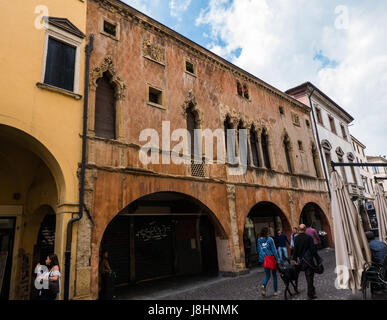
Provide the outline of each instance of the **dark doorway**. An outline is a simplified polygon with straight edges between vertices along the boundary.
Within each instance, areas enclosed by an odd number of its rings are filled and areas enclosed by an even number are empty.
[[[290,225],[287,219],[284,214],[279,207],[272,203],[268,202],[260,202],[253,207],[250,211],[245,223],[245,233],[248,237],[251,243],[251,249],[250,262],[252,266],[258,265],[257,239],[258,239],[261,230],[266,226],[269,230],[269,235],[274,238],[277,229],[281,229],[288,237],[290,240],[290,235],[291,229]]]
[[[0,218],[0,300],[8,300],[9,298],[10,283],[11,277],[12,265],[13,247],[14,243],[15,223],[15,218]]]
[[[207,209],[197,201],[187,196],[174,193],[165,192],[144,197],[134,202],[123,210],[114,218],[105,231],[101,244],[101,254],[108,250],[110,266],[116,274],[115,285],[119,287],[132,287],[140,283],[171,277],[187,277],[201,275],[218,276],[218,266],[216,242],[216,231]]]
[[[304,224],[308,227],[309,226],[313,226],[320,235],[321,244],[320,248],[328,247],[331,243],[332,239],[329,223],[322,210],[317,204],[313,203],[308,203],[303,209],[300,218],[300,224]]]
[[[40,293],[35,288],[34,283],[36,276],[34,267],[39,263],[44,266],[47,256],[54,254],[55,246],[56,215],[53,210],[49,207],[44,207],[40,208],[40,210],[47,210],[49,213],[46,214],[42,222],[39,230],[37,242],[34,248],[33,260],[32,269],[31,284],[30,299],[35,300],[39,298],[38,294]]]

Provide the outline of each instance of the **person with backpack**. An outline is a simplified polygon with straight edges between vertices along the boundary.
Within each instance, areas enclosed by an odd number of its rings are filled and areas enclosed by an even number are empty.
[[[259,261],[263,263],[266,276],[261,287],[261,292],[262,296],[266,296],[266,290],[271,274],[273,278],[274,296],[279,296],[277,281],[277,276],[276,272],[277,268],[277,263],[279,263],[279,259],[277,254],[277,250],[273,239],[268,235],[269,231],[267,227],[265,227],[260,231],[260,236],[257,241],[257,245],[259,256]]]

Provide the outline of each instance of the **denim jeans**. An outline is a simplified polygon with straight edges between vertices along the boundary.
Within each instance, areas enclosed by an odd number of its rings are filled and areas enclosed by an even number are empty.
[[[281,265],[283,266],[284,264],[284,259],[282,258],[288,258],[287,247],[278,247],[278,251]]]
[[[273,281],[274,291],[277,292],[277,279],[276,270],[272,270],[264,268],[266,275],[263,284],[263,285],[266,289],[267,285],[267,284],[270,278],[270,271],[273,277]]]

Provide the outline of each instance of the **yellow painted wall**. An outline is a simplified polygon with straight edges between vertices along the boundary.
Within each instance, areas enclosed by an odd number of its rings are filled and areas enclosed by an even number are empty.
[[[42,12],[42,5],[48,8],[48,16],[66,18],[85,34],[86,32],[86,0],[13,0],[11,1],[0,1],[0,68],[2,76],[0,78],[0,206],[23,206],[23,213],[20,219],[20,226],[16,232],[18,247],[14,252],[11,295],[15,293],[17,288],[17,273],[20,267],[17,263],[17,252],[20,247],[32,255],[41,221],[44,217],[37,209],[43,205],[50,205],[57,215],[55,251],[58,255],[64,275],[64,253],[67,222],[77,210],[79,184],[77,176],[78,164],[81,160],[81,140],[83,108],[83,101],[58,93],[40,89],[36,85],[41,79],[46,29],[36,29],[35,24]],[[86,37],[82,42],[79,84],[79,94],[84,95],[84,49],[87,41]],[[23,195],[20,200],[11,199],[14,192],[19,192]],[[76,246],[73,242],[73,258]],[[14,128],[21,131],[14,130],[6,128]],[[3,141],[10,141],[8,145]],[[75,265],[75,258],[71,263]],[[18,298],[15,294],[12,298]]]

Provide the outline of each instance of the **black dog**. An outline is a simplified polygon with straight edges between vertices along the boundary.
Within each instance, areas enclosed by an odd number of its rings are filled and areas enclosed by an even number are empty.
[[[299,293],[298,288],[298,279],[300,271],[300,270],[299,266],[290,264],[290,259],[286,259],[288,263],[288,265],[284,266],[278,265],[278,270],[283,281],[285,285],[285,293],[284,291],[285,300],[288,300],[287,292],[288,294],[289,292],[290,296],[294,296],[290,290],[289,286],[291,283],[295,291],[295,295]]]

